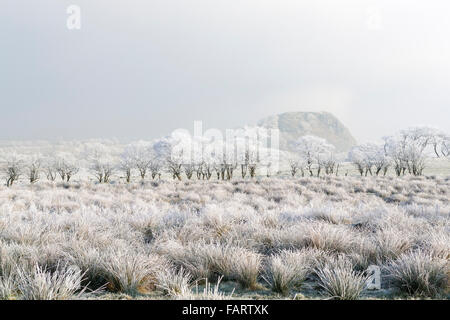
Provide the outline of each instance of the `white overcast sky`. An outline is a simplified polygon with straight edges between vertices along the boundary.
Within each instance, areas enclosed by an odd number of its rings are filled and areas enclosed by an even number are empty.
[[[205,128],[232,128],[246,124],[254,124],[262,117],[286,111],[329,111],[336,115],[351,131],[358,141],[373,140],[407,126],[416,125],[433,125],[450,132],[450,1],[378,0],[147,0],[2,0],[0,6],[0,140],[75,138],[149,139],[167,134],[178,127],[192,130],[194,120],[203,120]],[[66,8],[72,4],[81,6],[82,30],[70,32],[66,27]]]

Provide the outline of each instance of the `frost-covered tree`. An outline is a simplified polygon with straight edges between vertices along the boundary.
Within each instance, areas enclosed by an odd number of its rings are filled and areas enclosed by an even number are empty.
[[[55,169],[58,173],[62,181],[70,182],[71,178],[76,174],[79,172],[80,168],[76,163],[78,163],[73,158],[73,156],[62,156],[55,161],[54,166],[55,164]]]
[[[241,169],[241,174],[242,178],[246,178],[247,172],[251,178],[254,178],[256,174],[256,170],[258,166],[259,161],[258,156],[258,146],[252,142],[246,143],[247,142],[238,142],[238,146],[241,143],[243,144],[243,150],[239,151],[242,152],[241,156],[238,162]]]
[[[279,160],[273,157],[274,154],[268,145],[268,139],[269,135],[267,129],[260,127],[244,127],[243,129],[235,130],[234,139],[232,142],[233,151],[236,150],[236,164],[241,168],[241,177],[245,178],[247,174],[253,179],[256,175],[259,167],[266,168],[266,175],[270,175],[270,172],[275,162]]]
[[[192,177],[195,172],[196,168],[195,164],[191,163],[185,163],[187,164],[183,164],[183,166],[184,172],[188,180],[191,180]]]
[[[223,143],[211,140],[204,141],[203,150],[203,161],[201,171],[202,169],[202,174],[208,181],[212,176],[214,171],[216,174],[218,179],[220,179],[220,168],[222,149],[222,144]]]
[[[178,143],[180,143],[179,138],[171,136],[155,140],[152,146],[156,158],[161,159],[165,164],[165,168],[170,175],[171,175],[173,179],[177,179],[181,181],[181,176],[183,168],[183,145],[179,146]]]
[[[238,166],[236,156],[235,148],[235,144],[233,139],[230,141],[225,141],[221,140],[212,142],[207,145],[203,152],[204,165],[208,179],[212,174],[214,171],[218,180],[231,180],[233,177],[234,171]]]
[[[374,172],[378,176],[382,171],[385,176],[388,169],[390,161],[386,153],[384,146],[373,143],[367,143],[357,146],[353,147],[349,153],[349,158],[356,167],[359,173],[366,176],[367,176],[369,172],[371,176]]]
[[[298,154],[294,153],[290,153],[290,154],[286,156],[287,164],[289,167],[290,173],[292,177],[295,177],[298,172],[300,171],[303,178],[304,174],[303,165],[303,160]]]
[[[329,175],[335,174],[338,175],[339,165],[339,161],[335,154],[333,152],[329,152],[326,156],[322,162],[326,174]]]
[[[38,155],[34,155],[27,158],[25,168],[26,166],[26,172],[28,179],[30,183],[34,183],[38,181],[40,177],[42,162],[41,157]]]
[[[202,173],[204,162],[204,146],[205,142],[204,139],[197,137],[188,137],[184,143],[186,144],[186,148],[183,151],[185,155],[183,162],[183,166],[186,177],[190,180],[195,172],[199,180],[201,178],[203,171]]]
[[[450,155],[450,135],[444,133],[440,133],[435,142],[434,149],[435,152],[438,157],[449,157]]]
[[[367,166],[366,164],[366,160],[365,151],[362,147],[363,146],[355,146],[350,150],[349,154],[349,158],[350,160],[356,168],[362,177],[364,173]]]
[[[6,180],[6,186],[8,187],[13,186],[14,182],[18,181],[23,171],[23,161],[18,158],[19,157],[13,156],[9,157],[3,161],[2,170]]]
[[[182,170],[182,163],[172,158],[169,158],[167,161],[167,168],[170,174],[172,174],[173,179],[177,179],[180,181],[182,180],[181,176]]]
[[[92,143],[86,148],[85,155],[89,162],[89,170],[99,183],[109,183],[117,167],[117,163],[114,156],[112,151],[107,145],[100,143]]]
[[[224,148],[221,159],[220,168],[220,175],[222,180],[231,180],[233,177],[234,172],[237,168],[238,164],[237,162],[234,143],[230,143],[226,142],[223,144]]]
[[[109,183],[112,176],[114,172],[115,167],[114,166],[111,162],[102,160],[101,159],[97,159],[92,162],[90,169],[95,177],[99,183]]]
[[[305,169],[309,172],[310,176],[314,176],[313,169],[316,168],[317,172],[317,176],[319,176],[324,165],[326,160],[332,155],[334,148],[335,147],[328,143],[325,139],[310,135],[306,135],[299,138],[296,142],[294,146],[297,153],[304,159],[305,163]]]
[[[47,180],[52,181],[52,182],[55,181],[58,175],[57,165],[56,162],[57,162],[55,159],[48,157],[43,161],[43,169],[47,178]]]
[[[428,147],[435,149],[438,140],[436,136],[437,132],[436,129],[428,127],[412,127],[399,132],[392,136],[384,137],[385,143],[384,149],[392,161],[397,176],[403,175],[407,172],[414,175],[422,175],[424,169],[426,164],[426,161],[429,156],[427,152]]]
[[[151,146],[151,143],[144,141],[137,141],[127,146],[125,150],[124,157],[128,159],[129,164],[133,164],[133,165],[138,171],[140,177],[143,181],[147,175],[150,165],[152,157],[150,150]]]
[[[375,174],[378,176],[381,172],[385,176],[387,173],[391,163],[391,159],[390,158],[386,153],[383,146],[379,145],[374,155],[373,163],[375,171]]]
[[[161,175],[163,167],[163,161],[158,156],[154,155],[153,155],[150,162],[149,167],[150,172],[152,179],[155,179],[157,177],[161,178]]]
[[[443,138],[443,139],[440,146],[441,150],[441,154],[445,157],[450,157],[450,135],[448,135]]]
[[[124,153],[121,156],[119,161],[118,168],[124,175],[126,182],[129,183],[131,182],[132,175],[133,169],[135,169],[136,165],[135,164],[135,160],[130,154],[127,149],[126,149]]]

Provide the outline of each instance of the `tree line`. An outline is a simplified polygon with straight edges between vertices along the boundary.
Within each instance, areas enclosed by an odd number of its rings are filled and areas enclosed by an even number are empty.
[[[398,176],[407,174],[422,175],[429,157],[448,158],[450,153],[450,140],[449,135],[431,127],[412,127],[382,138],[383,143],[366,143],[353,147],[348,154],[336,153],[335,147],[322,138],[309,135],[301,137],[291,145],[291,152],[275,150],[262,143],[263,139],[254,134],[234,139],[232,143],[185,136],[170,136],[148,142],[141,141],[127,145],[119,155],[111,155],[105,146],[97,145],[89,148],[81,156],[88,165],[83,168],[80,160],[68,155],[53,155],[45,157],[40,155],[10,155],[2,161],[1,170],[8,187],[24,178],[31,184],[43,179],[68,182],[83,169],[99,183],[110,183],[113,177],[119,177],[129,184],[137,177],[141,180],[148,178],[161,179],[162,174],[167,174],[175,180],[189,179],[210,180],[231,180],[234,176],[255,178],[259,173],[268,176],[279,173],[281,167],[287,167],[292,177],[303,176],[339,175],[342,162],[347,161],[352,163],[361,176],[374,175],[386,175],[390,169]]]

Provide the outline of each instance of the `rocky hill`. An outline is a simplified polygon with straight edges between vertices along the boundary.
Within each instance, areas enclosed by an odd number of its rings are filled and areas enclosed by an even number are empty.
[[[280,149],[285,150],[292,150],[292,142],[296,141],[299,137],[306,135],[314,135],[325,139],[336,147],[336,151],[341,152],[347,152],[353,146],[357,144],[355,139],[347,128],[333,115],[327,112],[288,112],[265,118],[258,122],[258,126],[269,128],[278,128],[280,131]]]

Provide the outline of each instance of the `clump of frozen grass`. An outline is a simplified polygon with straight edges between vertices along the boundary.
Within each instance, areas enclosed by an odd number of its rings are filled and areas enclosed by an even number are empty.
[[[85,278],[83,283],[93,290],[106,289],[112,292],[120,292],[132,295],[152,289],[156,272],[160,268],[165,267],[165,260],[156,255],[137,252],[132,248],[125,246],[118,242],[115,247],[102,249],[102,248],[91,247],[87,244],[74,244],[70,247],[71,251],[66,254],[66,258],[70,263],[78,266],[85,274]]]
[[[323,221],[332,224],[336,224],[348,223],[349,219],[346,214],[346,213],[340,210],[335,207],[329,205],[317,208],[312,208],[308,210],[305,214],[305,218],[313,220]]]
[[[219,274],[229,274],[229,262],[228,260],[230,256],[229,247],[218,243],[214,243],[194,242],[183,245],[176,241],[171,240],[163,243],[160,243],[158,249],[161,254],[168,257],[174,264],[187,270],[194,277],[198,279],[203,278],[212,278]]]
[[[15,295],[17,291],[17,289],[14,272],[17,268],[16,262],[12,260],[8,248],[10,248],[1,241],[0,242],[0,300],[5,300],[9,299]]]
[[[429,236],[428,242],[423,245],[429,247],[429,249],[432,255],[443,259],[450,260],[450,236],[444,231],[441,232],[433,233]]]
[[[19,266],[24,270],[30,271],[34,270],[35,265],[39,263],[39,255],[38,247],[33,246],[24,244],[10,243],[12,244],[8,244],[2,245],[0,255],[0,275],[7,275],[14,274],[14,272],[17,268]]]
[[[8,275],[11,273],[14,263],[14,261],[12,260],[6,245],[2,242],[0,240],[0,276],[3,276]]]
[[[171,268],[164,270],[159,271],[156,276],[157,287],[161,289],[164,293],[172,297],[183,296],[189,295],[191,290],[191,284],[193,279],[191,274],[187,271],[181,267],[178,271],[173,268]]]
[[[205,288],[200,292],[197,284],[195,287],[195,291],[193,290],[186,294],[181,294],[176,296],[176,299],[183,300],[226,300],[230,299],[234,293],[234,288],[230,295],[220,291],[220,283],[223,277],[219,277],[217,283],[212,287],[210,282],[206,278]]]
[[[401,255],[398,259],[391,261],[387,267],[388,273],[393,285],[402,292],[414,296],[434,297],[438,295],[448,288],[448,278],[449,270],[448,261],[435,257],[430,253],[419,250],[414,252],[409,252]]]
[[[213,232],[219,238],[224,236],[230,231],[231,227],[231,223],[225,218],[223,213],[223,209],[218,208],[213,206],[208,206],[203,211],[202,219],[205,227]]]
[[[192,285],[193,278],[191,274],[182,268],[176,271],[173,267],[168,269],[158,272],[156,277],[157,285],[164,293],[174,299],[183,300],[222,300],[231,298],[234,291],[229,295],[227,295],[219,290],[220,283],[223,277],[219,277],[217,282],[213,288],[207,278],[205,280],[205,286],[202,291],[199,291],[198,282],[195,283],[195,292],[194,289],[194,285]]]
[[[329,261],[318,268],[315,271],[319,281],[319,285],[325,295],[332,299],[345,300],[357,300],[365,287],[368,277],[362,273],[354,271],[351,261],[342,256],[337,256],[339,257],[329,259]]]
[[[177,242],[173,241],[169,241],[164,243],[160,243],[158,249],[161,254],[168,256],[171,261],[176,265],[185,269],[193,276],[198,279],[211,279],[223,276],[228,280],[235,280],[239,282],[243,288],[256,288],[262,259],[261,255],[249,249],[227,244],[215,243],[203,243],[205,242],[190,243],[184,246]]]
[[[18,270],[17,277],[18,288],[22,299],[27,300],[63,300],[80,298],[86,289],[81,287],[81,283],[83,275],[78,268],[72,267],[58,267],[57,271],[51,272],[47,271],[46,269],[36,265],[34,271],[30,273],[23,270]]]
[[[295,287],[299,287],[305,279],[311,267],[312,262],[314,258],[314,253],[310,250],[305,249],[297,251],[285,250],[269,258],[267,274],[265,278],[270,285],[273,291],[283,295],[288,295],[290,290]]]
[[[115,254],[111,254],[105,262],[104,260],[104,268],[108,282],[107,289],[113,292],[120,292],[132,295],[136,294],[150,286],[154,281],[156,272],[162,260],[155,256],[148,256],[141,254],[134,254],[131,252],[115,252]]]
[[[2,276],[0,278],[0,300],[7,300],[14,296],[16,292],[16,287],[14,279],[12,277]]]
[[[400,230],[397,230],[393,228],[382,230],[376,233],[375,236],[374,242],[377,247],[378,254],[377,259],[382,263],[388,260],[396,258],[405,252],[412,248],[413,242],[412,244],[411,236]]]
[[[260,254],[244,248],[240,248],[236,247],[232,255],[231,273],[233,278],[238,281],[241,286],[246,289],[256,289],[258,286],[258,276],[261,268],[262,258]]]
[[[342,226],[319,222],[321,223],[313,223],[306,225],[305,233],[306,233],[305,241],[307,246],[311,248],[314,248],[332,252],[346,252],[355,246],[359,236],[351,230]]]
[[[353,266],[355,270],[362,271],[366,270],[370,265],[377,264],[378,260],[378,255],[377,246],[371,241],[370,237],[363,237],[363,235],[359,241],[351,251],[345,253],[348,258],[352,261]]]
[[[107,256],[107,252],[103,252],[97,248],[86,245],[77,244],[72,245],[69,252],[66,253],[65,259],[71,264],[75,265],[80,268],[85,275],[82,284],[87,286],[93,290],[97,290],[105,288],[108,283],[107,275],[107,271],[105,268],[105,257]]]

